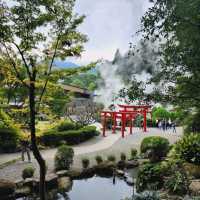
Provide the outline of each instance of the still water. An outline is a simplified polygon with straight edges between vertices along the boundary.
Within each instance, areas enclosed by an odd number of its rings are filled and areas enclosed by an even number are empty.
[[[73,182],[72,189],[68,192],[63,192],[65,191],[60,192],[56,189],[49,194],[48,200],[121,200],[132,196],[134,191],[133,186],[129,186],[125,181],[118,178],[116,178],[114,182],[112,178],[106,178],[95,176],[93,177],[88,179],[82,180],[74,180]],[[135,178],[136,173],[136,169],[128,172],[129,176]],[[30,197],[28,198],[20,198],[16,200],[34,200],[38,198],[36,197]]]

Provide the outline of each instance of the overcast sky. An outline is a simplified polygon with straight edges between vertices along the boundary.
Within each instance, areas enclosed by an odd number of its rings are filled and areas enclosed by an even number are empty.
[[[149,6],[148,0],[77,0],[76,3],[75,11],[81,14],[85,14],[86,18],[83,24],[81,25],[80,30],[84,33],[88,35],[89,40],[85,46],[85,51],[82,55],[81,59],[74,61],[78,63],[83,64],[102,58],[112,60],[115,52],[118,47],[122,53],[125,53],[128,49],[129,42],[136,39],[132,39],[132,35],[139,29],[140,19]]]

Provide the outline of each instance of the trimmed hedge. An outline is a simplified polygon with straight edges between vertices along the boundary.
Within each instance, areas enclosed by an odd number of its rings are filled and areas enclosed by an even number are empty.
[[[70,121],[61,121],[63,122],[59,122],[61,123],[57,125],[56,128],[58,131],[65,131],[72,130],[76,130],[77,128],[76,124]]]
[[[63,131],[59,132],[58,130],[54,129],[44,133],[40,138],[40,142],[46,146],[57,146],[64,143],[71,145],[76,144],[78,144],[87,140],[99,134],[99,132],[97,131],[95,126],[87,126],[77,130],[73,130]]]

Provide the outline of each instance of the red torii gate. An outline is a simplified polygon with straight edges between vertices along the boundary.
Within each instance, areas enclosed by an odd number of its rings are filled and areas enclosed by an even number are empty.
[[[151,114],[151,118],[152,120],[151,107],[150,105],[135,105],[137,106],[129,105],[117,105],[121,108],[120,109],[119,111],[102,111],[101,114],[103,129],[103,135],[105,138],[106,124],[106,118],[111,118],[113,122],[112,131],[114,133],[115,133],[116,127],[117,119],[121,119],[121,129],[122,137],[124,137],[125,129],[127,120],[131,121],[130,126],[130,134],[132,134],[133,122],[137,116],[138,115],[143,115],[143,128],[145,133],[147,130],[147,114],[149,113]]]

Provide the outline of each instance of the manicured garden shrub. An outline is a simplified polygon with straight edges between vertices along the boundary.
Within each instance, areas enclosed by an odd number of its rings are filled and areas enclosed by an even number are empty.
[[[196,165],[200,165],[200,134],[189,134],[191,135],[186,135],[180,140],[179,140],[175,146],[175,149],[177,153],[180,157],[180,158],[189,163],[192,163]]]
[[[17,146],[20,138],[20,134],[18,129],[14,128],[0,128],[0,152],[9,152],[7,153],[15,152]]]
[[[159,163],[155,164],[149,163],[147,163],[140,168],[138,172],[136,184],[136,188],[138,192],[141,192],[145,190],[155,190],[159,189],[163,186],[164,180],[163,178],[164,174],[163,169]]]
[[[58,127],[56,127],[58,131],[64,131],[73,130],[77,129],[77,128],[76,124],[70,121],[62,121],[62,123],[61,121],[59,125],[56,126]]]
[[[22,178],[24,179],[28,178],[32,178],[34,174],[35,170],[33,167],[29,166],[30,167],[26,167],[22,172]]]
[[[172,172],[170,177],[168,177],[165,183],[165,188],[171,193],[181,195],[185,195],[187,193],[187,189],[188,189],[186,176],[182,173],[180,171],[176,170],[177,171]]]
[[[103,162],[103,158],[99,155],[98,154],[95,158],[95,159],[98,165],[99,164]]]
[[[78,144],[87,140],[98,135],[99,133],[96,129],[96,127],[94,126],[86,126],[78,130],[74,130],[64,131],[60,132],[54,129],[49,131],[45,132],[40,138],[41,143],[47,146],[57,146],[64,142],[70,145],[77,144]]]
[[[141,144],[140,151],[141,149],[141,153],[148,153],[148,157],[149,157],[151,162],[156,162],[161,160],[161,158],[166,156],[169,150],[169,141],[165,138],[158,136],[150,136],[152,137],[148,137],[144,138]]]
[[[74,152],[72,148],[66,145],[63,145],[59,147],[57,151],[54,159],[55,165],[55,169],[58,170],[65,170],[69,169],[71,165],[73,162]]]
[[[117,161],[116,160],[116,157],[113,155],[108,155],[107,160],[113,162]]]
[[[131,151],[131,159],[135,159],[137,155],[138,151],[137,153],[137,149],[132,148]]]
[[[125,161],[126,159],[126,154],[125,153],[121,153],[120,156],[121,161]]]
[[[85,167],[85,169],[89,167],[90,161],[88,158],[83,158],[82,161],[82,165],[84,169]]]

